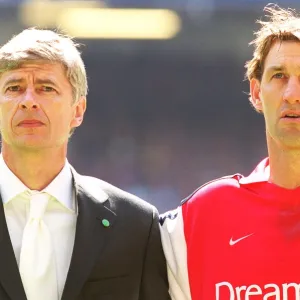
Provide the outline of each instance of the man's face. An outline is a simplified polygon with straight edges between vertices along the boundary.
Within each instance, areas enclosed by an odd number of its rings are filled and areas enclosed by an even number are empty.
[[[85,98],[83,97],[75,104],[73,100],[72,88],[66,76],[64,67],[58,63],[50,63],[46,61],[27,63],[17,69],[5,72],[0,78],[0,127],[3,143],[12,147],[36,150],[44,148],[60,147],[67,144],[68,139],[71,128],[79,126],[82,121],[85,109]]]
[[[300,42],[294,41],[285,41],[283,42],[275,42],[272,46],[265,60],[263,75],[261,81],[252,78],[250,83],[251,97],[254,107],[262,111],[265,119],[267,136],[278,144],[279,142],[281,148],[300,148]]]

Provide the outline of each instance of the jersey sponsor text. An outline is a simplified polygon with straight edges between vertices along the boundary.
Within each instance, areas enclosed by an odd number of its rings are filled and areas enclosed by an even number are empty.
[[[256,284],[239,286],[234,286],[230,283],[225,281],[216,284],[216,300],[253,300],[251,299],[259,300],[300,300],[300,284],[296,283],[285,283],[281,285],[274,284],[270,283],[263,286],[260,286]],[[260,295],[262,297],[257,297]]]

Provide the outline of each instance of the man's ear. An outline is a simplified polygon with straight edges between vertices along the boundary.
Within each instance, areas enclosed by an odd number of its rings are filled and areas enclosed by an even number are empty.
[[[260,95],[260,81],[257,79],[252,78],[250,81],[250,101],[255,109],[259,112],[261,112],[263,111],[262,107],[262,103]]]
[[[73,105],[75,106],[74,115],[70,125],[71,125],[71,128],[75,127],[79,127],[83,121],[84,114],[86,110],[86,97],[82,96],[81,96],[79,100],[74,104]]]

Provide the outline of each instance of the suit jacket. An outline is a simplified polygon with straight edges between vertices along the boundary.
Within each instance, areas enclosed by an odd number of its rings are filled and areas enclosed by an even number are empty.
[[[165,258],[162,249],[158,221],[158,212],[153,206],[132,195],[96,178],[78,175],[72,168],[76,198],[78,205],[78,215],[74,247],[66,282],[61,300],[169,300]],[[0,205],[0,300],[27,300],[23,287],[9,235],[4,213],[3,205]],[[102,220],[109,220],[109,226],[104,226]]]

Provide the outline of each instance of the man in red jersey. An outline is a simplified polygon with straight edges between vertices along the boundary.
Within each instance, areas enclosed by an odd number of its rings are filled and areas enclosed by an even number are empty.
[[[250,82],[250,100],[254,108],[264,116],[266,129],[266,138],[269,157],[259,163],[250,176],[235,175],[222,178],[204,185],[182,202],[180,207],[161,216],[161,228],[163,245],[168,264],[168,271],[171,298],[177,300],[300,300],[300,294],[300,17],[292,10],[284,10],[277,6],[266,6],[268,21],[260,22],[261,27],[252,43],[255,47],[253,57],[246,65],[248,78]]]

